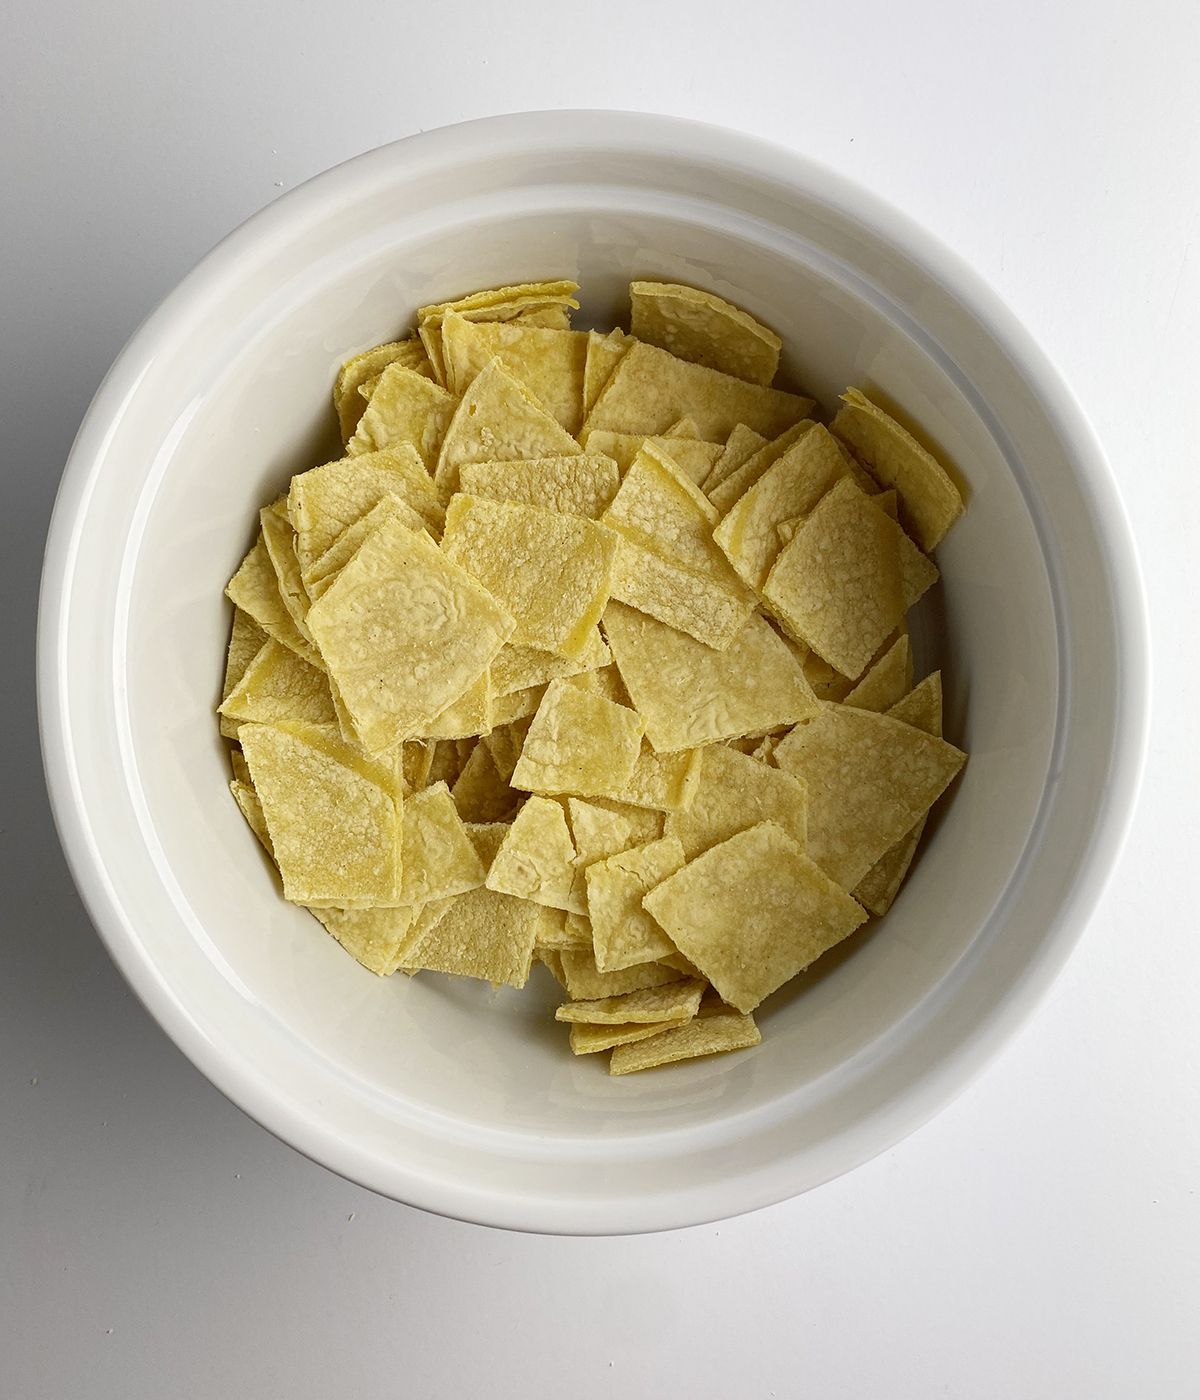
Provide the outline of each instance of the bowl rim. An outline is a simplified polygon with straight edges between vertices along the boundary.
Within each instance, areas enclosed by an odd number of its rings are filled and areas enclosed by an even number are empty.
[[[37,676],[42,752],[53,816],[71,873],[94,925],[125,978],[161,1028],[214,1085],[262,1126],[322,1166],[379,1192],[452,1218],[534,1232],[574,1234],[638,1233],[716,1220],[771,1204],[851,1170],[890,1148],[941,1111],[985,1070],[1047,997],[1106,889],[1132,822],[1147,747],[1151,685],[1147,606],[1132,532],[1111,468],[1080,405],[1051,361],[984,278],[930,232],[858,183],[789,148],[716,125],[649,113],[579,109],[516,113],[482,118],[404,137],[341,163],[280,196],[221,240],[146,317],[110,367],[84,416],[65,466],[48,533],[39,602]],[[847,214],[942,285],[1020,371],[1082,467],[1098,543],[1112,579],[1113,628],[1121,661],[1105,806],[1097,813],[1089,844],[1054,925],[1019,979],[980,1024],[956,1043],[921,1086],[903,1095],[903,1110],[878,1114],[847,1143],[840,1162],[818,1178],[762,1200],[683,1202],[659,1225],[645,1223],[644,1213],[608,1209],[603,1218],[571,1219],[571,1202],[548,1214],[511,1199],[411,1175],[402,1195],[377,1159],[278,1097],[234,1046],[217,1044],[170,992],[126,927],[85,813],[64,690],[65,640],[79,520],[86,510],[110,441],[160,343],[244,259],[353,191],[360,195],[374,183],[395,184],[452,156],[455,162],[492,153],[577,148],[580,144],[629,152],[646,151],[732,165],[816,198]]]

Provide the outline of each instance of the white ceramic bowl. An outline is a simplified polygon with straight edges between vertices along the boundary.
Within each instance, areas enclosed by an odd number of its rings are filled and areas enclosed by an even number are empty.
[[[655,1230],[719,1218],[784,1199],[843,1172],[893,1144],[949,1101],[1010,1037],[1061,968],[1099,895],[1123,835],[1141,761],[1145,725],[1146,635],[1136,563],[1113,485],[1093,436],[1055,372],[982,282],[929,236],[864,192],[788,151],[716,128],[646,115],[554,112],[491,119],[427,133],[361,156],[277,200],[212,251],[137,332],[97,393],[66,468],[49,540],[42,597],[40,675],[44,751],[57,821],[81,893],[116,962],[164,1029],[203,1072],[250,1115],[314,1160],[391,1197],[464,1219],[530,1230],[589,1233]],[[557,276],[582,283],[582,324],[613,324],[632,276],[679,280],[727,295],[783,335],[788,370],[828,406],[849,382],[883,391],[962,471],[970,506],[937,554],[945,584],[918,638],[924,664],[944,667],[948,735],[972,756],[889,917],[765,1004],[760,1048],[613,1081],[597,1057],[574,1060],[548,1014],[556,989],[542,968],[522,993],[431,976],[378,980],[356,966],[304,911],[285,905],[227,789],[226,761],[213,718],[230,615],[221,590],[251,541],[258,511],[296,471],[333,455],[329,386],[348,354],[395,336],[418,306],[479,287]]]

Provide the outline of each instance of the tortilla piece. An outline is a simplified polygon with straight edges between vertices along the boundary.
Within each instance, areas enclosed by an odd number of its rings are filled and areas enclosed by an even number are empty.
[[[529,798],[510,827],[487,876],[487,888],[532,901],[537,904],[565,910],[569,908],[569,895],[574,875],[575,849],[560,802],[535,796]]]
[[[363,966],[378,976],[388,976],[395,968],[395,959],[410,930],[415,912],[412,906],[363,910],[316,908],[310,910],[339,944]]]
[[[931,674],[887,711],[890,717],[912,725],[931,735],[942,738],[943,693],[940,670]]]
[[[722,515],[726,514],[747,491],[787,452],[808,432],[818,425],[806,417],[780,434],[751,456],[721,481],[705,488],[714,506]]]
[[[513,787],[543,794],[570,793],[579,796],[610,793],[629,781],[638,760],[644,721],[632,711],[558,680],[551,683],[531,725],[511,782]]]
[[[289,719],[318,724],[331,724],[337,722],[327,676],[272,638],[268,638],[237,684],[219,708],[218,713],[239,722],[273,723]]]
[[[506,726],[520,719],[531,718],[540,706],[546,687],[541,685],[514,692],[502,697],[492,699],[492,723],[495,728]]]
[[[417,906],[451,897],[483,886],[486,872],[446,785],[439,783],[410,795],[404,803],[402,823],[402,883],[400,901],[403,905]]]
[[[738,424],[734,429],[709,474],[699,485],[711,497],[713,491],[760,450],[769,445],[768,440],[743,424]]]
[[[624,355],[584,423],[583,433],[598,429],[627,433],[661,434],[682,416],[692,417],[702,440],[724,443],[739,422],[772,439],[803,418],[815,404],[811,399],[752,384],[710,368],[683,360],[660,348],[638,342]]]
[[[637,964],[654,961],[678,951],[662,929],[642,907],[642,899],[655,886],[682,867],[686,860],[682,843],[671,836],[591,864],[586,871],[588,917],[592,926],[594,953],[599,971],[612,972]],[[623,1019],[636,1021],[643,1018],[632,1016]]]
[[[226,596],[239,608],[246,613],[269,635],[319,669],[325,669],[325,664],[317,648],[301,634],[280,593],[278,578],[260,530],[258,539],[225,589]]]
[[[648,894],[643,903],[681,951],[713,985],[723,1000],[743,1012],[752,1011],[764,998],[859,926],[867,916],[858,904],[823,872],[779,826],[767,821],[733,836],[695,859]]]
[[[568,308],[579,309],[571,293],[579,289],[574,282],[561,280],[552,282],[524,284],[475,292],[456,301],[418,308],[418,331],[440,383],[447,382],[442,349],[442,322],[446,312],[453,312],[469,320],[512,321],[563,329],[569,328]]]
[[[571,796],[567,800],[567,811],[576,852],[574,873],[567,906],[570,911],[582,915],[587,914],[586,870],[592,865],[634,845],[631,822],[622,815],[608,810],[597,804]]]
[[[437,461],[439,450],[458,405],[458,399],[425,376],[400,364],[393,364],[384,371],[353,435],[346,444],[347,455],[367,454],[408,444],[416,450],[431,474]]]
[[[490,752],[498,773],[506,781],[510,778],[518,760],[528,728],[527,723],[494,730],[482,740]]]
[[[635,807],[649,808],[664,812],[685,811],[689,806],[700,775],[704,751],[698,748],[667,754],[657,754],[644,740],[634,768],[626,781],[593,796],[605,796],[617,802]]]
[[[843,478],[825,495],[775,561],[762,590],[764,598],[786,626],[843,675],[857,680],[887,635],[901,622],[907,610],[939,576],[935,566],[918,551],[903,531],[849,479]]]
[[[235,777],[229,784],[230,790],[246,821],[269,855],[274,859],[273,846],[260,801],[252,782],[243,781]]]
[[[581,455],[583,450],[573,437],[547,412],[530,390],[506,371],[498,356],[476,376],[460,403],[447,430],[437,462],[435,480],[441,499],[446,502],[459,490],[459,469],[466,463]]]
[[[705,1016],[703,1009],[698,1017],[680,1027],[668,1029],[655,1036],[620,1045],[614,1050],[610,1063],[610,1074],[615,1076],[639,1071],[682,1060],[747,1048],[761,1043],[761,1035],[751,1016],[741,1014],[726,1008]]]
[[[766,820],[775,823],[804,850],[806,843],[807,819],[807,796],[804,784],[793,776],[725,746],[715,746],[705,751],[698,787],[688,811],[667,815],[666,834],[679,840],[688,861],[735,835]]]
[[[617,1046],[636,1042],[688,1023],[677,1020],[658,1023],[623,1025],[591,1024],[583,1022],[570,1023],[570,1047],[575,1056],[601,1052]]]
[[[699,488],[725,450],[722,444],[682,438],[671,438],[669,434],[645,439],[671,459],[682,474]]]
[[[494,598],[425,536],[391,520],[372,534],[309,612],[309,624],[362,741],[374,753],[405,739],[421,736],[422,727],[461,696],[480,676],[515,628],[515,621]]]
[[[319,600],[328,589],[341,571],[367,539],[385,523],[395,520],[417,533],[428,533],[425,520],[397,496],[389,494],[385,496],[361,518],[343,532],[334,543],[312,566],[304,575],[304,584],[311,603]]]
[[[612,459],[599,455],[586,454],[578,456],[547,458],[496,463],[471,463],[460,468],[460,488],[473,497],[512,502],[545,510],[598,521],[616,494],[619,483],[617,465]]]
[[[683,973],[659,963],[642,964],[613,973],[602,973],[597,969],[592,952],[564,950],[561,955],[568,994],[572,1000],[594,1000],[660,986],[685,980]]]
[[[498,654],[491,666],[493,690],[498,697],[585,671],[608,665],[611,661],[611,654],[598,629],[594,629],[582,656],[575,660],[537,649],[506,644]]]
[[[555,1019],[564,1022],[606,1025],[648,1024],[689,1020],[697,1013],[706,984],[700,979],[685,979],[676,982],[597,999],[567,1001],[556,1009]]]
[[[903,427],[854,387],[842,395],[843,405],[831,423],[831,431],[848,443],[884,487],[896,487],[901,503],[901,524],[910,531],[921,549],[927,553],[935,549],[964,508],[962,496],[946,470]]]
[[[516,620],[511,642],[579,659],[594,645],[594,631],[608,601],[618,546],[617,537],[603,525],[572,515],[561,515],[523,505],[458,495],[450,502],[442,545],[443,553],[478,581]]]
[[[493,702],[489,671],[485,669],[481,676],[469,686],[466,691],[436,716],[422,725],[422,737],[429,740],[446,739],[459,739],[489,734],[493,726]]]
[[[306,623],[309,599],[304,587],[295,547],[295,533],[287,511],[286,498],[281,498],[260,511],[260,521],[269,558],[276,573],[280,595],[298,630],[305,640],[311,642]]]
[[[479,373],[497,356],[511,375],[527,386],[544,408],[568,433],[577,434],[583,420],[584,371],[587,352],[587,333],[567,330],[549,330],[512,322],[472,322],[452,311],[443,318],[442,339],[447,385],[451,393],[462,396]]]
[[[427,786],[443,780],[452,788],[462,769],[462,765],[459,760],[457,746],[454,741],[434,741],[431,747],[433,751],[429,770],[426,780]],[[463,820],[472,820],[468,816]]]
[[[738,578],[711,535],[717,516],[702,492],[681,475],[669,457],[647,443],[639,453],[602,522],[619,533],[622,541],[611,595],[720,651],[727,647],[754,609],[755,597]]]
[[[590,671],[584,671],[567,678],[573,685],[630,708],[634,708],[617,668],[613,663]]]
[[[434,784],[430,782],[430,774],[436,749],[436,742],[408,741],[401,746],[401,769],[406,793],[419,791]]]
[[[509,817],[523,795],[513,791],[507,780],[497,769],[491,749],[481,743],[474,748],[452,785],[452,794],[457,808],[465,823],[495,822]]]
[[[583,406],[585,417],[596,402],[620,360],[634,342],[619,327],[605,336],[593,330],[588,332],[583,389]]]
[[[604,628],[623,680],[638,711],[645,717],[647,739],[657,751],[667,753],[792,724],[819,713],[819,705],[787,645],[761,616],[752,615],[723,652],[719,652],[650,617],[613,600],[604,613]]]
[[[352,357],[344,363],[335,380],[333,397],[343,444],[354,434],[368,401],[359,391],[360,387],[379,377],[386,368],[395,362],[419,373],[433,374],[418,336],[413,335],[401,341],[380,345]]]
[[[368,907],[399,902],[401,879],[400,796],[391,774],[314,726],[289,723],[276,726],[244,724],[239,735],[261,804],[287,900],[310,906]]]
[[[565,980],[562,969],[562,963],[558,950],[543,946],[539,943],[535,944],[534,957],[535,962],[542,962],[565,990]],[[543,915],[558,912],[542,909]]]
[[[584,951],[590,953],[592,949],[592,939],[590,925],[586,918],[562,910],[541,906],[542,916],[537,937],[538,945],[556,953]],[[558,965],[560,974],[562,965],[560,958]],[[565,980],[560,976],[560,980],[565,988]]]
[[[899,637],[880,659],[872,664],[855,687],[843,700],[846,705],[878,712],[887,711],[901,699],[910,687],[912,662],[909,638],[905,633]]]
[[[850,472],[829,431],[819,424],[799,438],[730,509],[712,534],[745,584],[760,593],[769,572],[784,545],[776,527],[783,521],[808,515],[837,480]]]
[[[347,529],[361,519],[386,495],[396,495],[417,513],[427,526],[440,532],[445,514],[422,460],[411,444],[403,443],[387,451],[349,456],[293,476],[288,495],[288,512],[296,533],[296,555],[305,576]]]
[[[683,285],[636,281],[630,285],[632,335],[688,361],[707,366],[756,385],[770,385],[777,371],[782,342],[776,334],[745,312],[713,294]]]
[[[828,875],[847,889],[853,889],[875,862],[925,814],[964,765],[967,756],[951,744],[891,717],[843,705],[826,704],[820,717],[797,726],[775,749],[776,766],[804,780],[809,791],[808,852]]]
[[[258,654],[268,639],[268,635],[250,614],[235,605],[221,696],[223,703],[240,682],[250,664]]]

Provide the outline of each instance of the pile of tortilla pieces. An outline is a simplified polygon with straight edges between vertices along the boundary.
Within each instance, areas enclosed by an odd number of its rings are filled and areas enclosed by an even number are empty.
[[[577,1055],[610,1050],[613,1075],[759,1043],[752,1011],[775,990],[892,903],[913,859],[929,809],[959,772],[966,755],[943,739],[940,673],[914,686],[906,613],[939,576],[929,556],[964,507],[951,476],[903,427],[852,387],[827,428],[812,418],[813,400],[772,387],[782,343],[773,332],[725,300],[683,285],[633,282],[631,333],[571,330],[576,283],[559,281],[490,290],[419,310],[417,332],[349,359],[333,390],[346,455],[293,477],[287,494],[261,510],[261,534],[226,590],[236,607],[220,716],[234,768],[233,795],[278,868],[285,898],[306,907],[363,966],[380,975],[431,970],[520,988],[541,960],[569,997],[557,1010]]]

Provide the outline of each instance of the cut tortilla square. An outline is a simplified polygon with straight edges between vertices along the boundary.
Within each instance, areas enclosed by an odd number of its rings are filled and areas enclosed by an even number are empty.
[[[511,781],[514,788],[546,794],[568,793],[586,797],[596,792],[605,796],[629,781],[639,756],[644,721],[635,712],[558,680],[551,683],[533,720]]]
[[[258,539],[226,587],[226,595],[235,605],[248,615],[269,635],[319,669],[325,669],[325,664],[318,649],[301,634],[280,593],[278,578],[260,530]]]
[[[597,969],[592,951],[573,951],[562,951],[562,965],[568,993],[572,1000],[594,1000],[660,986],[685,980],[685,973],[658,963],[642,964],[613,973],[602,973]]]
[[[850,387],[842,397],[844,403],[831,424],[831,431],[848,443],[884,487],[895,487],[900,497],[902,523],[910,529],[919,546],[928,554],[938,545],[964,508],[961,493],[944,468],[905,429],[858,390]]]
[[[474,497],[511,502],[597,521],[614,499],[619,485],[618,465],[610,458],[590,453],[585,455],[487,463],[469,463],[460,468],[460,487],[463,492]]]
[[[507,372],[498,357],[477,375],[462,399],[447,430],[437,462],[435,481],[442,500],[447,501],[459,490],[459,469],[467,463],[581,455],[583,450],[574,438],[550,415],[528,388]]]
[[[587,332],[536,328],[517,322],[473,322],[452,311],[443,318],[442,339],[447,386],[451,393],[462,396],[481,371],[497,356],[509,373],[526,386],[547,411],[568,433],[577,434],[583,420],[584,371],[587,352]]]
[[[570,1048],[575,1055],[593,1054],[619,1046],[643,1040],[687,1023],[676,1020],[660,1023],[615,1025],[574,1022],[570,1024]]]
[[[250,664],[258,654],[268,639],[268,635],[249,613],[235,605],[222,689],[222,703],[240,682]]]
[[[574,875],[575,850],[562,805],[549,799],[532,795],[524,805],[510,827],[487,875],[487,888],[566,911]]]
[[[443,554],[428,537],[391,520],[370,536],[309,613],[309,625],[362,742],[375,753],[405,739],[421,736],[421,727],[460,697],[480,676],[515,628],[515,621],[490,594]]]
[[[483,886],[486,872],[446,785],[439,783],[410,795],[404,802],[402,821],[402,881],[400,901],[403,905],[416,906],[451,897]]]
[[[803,418],[769,441],[726,476],[708,486],[706,491],[713,505],[721,515],[726,514],[747,491],[787,452],[808,432],[817,426],[812,419]]]
[[[443,552],[483,586],[516,620],[511,642],[578,659],[594,644],[594,632],[610,594],[618,545],[616,535],[601,524],[572,515],[562,515],[522,505],[458,495],[450,502],[442,546]]]
[[[424,375],[397,363],[385,369],[354,433],[346,445],[347,455],[369,454],[408,443],[416,450],[428,471],[432,474],[444,438],[458,406],[458,399]]]
[[[366,540],[386,523],[396,520],[417,533],[428,532],[426,522],[398,496],[387,494],[360,519],[347,528],[302,577],[311,603],[318,601],[333,583],[337,576]]]
[[[319,724],[332,724],[337,722],[328,677],[272,638],[268,638],[239,681],[219,708],[220,714],[238,722],[274,723],[285,719]]]
[[[699,485],[709,495],[760,450],[769,445],[768,440],[744,424],[738,424],[734,429],[709,474]]]
[[[681,842],[669,837],[638,848],[631,849],[590,865],[586,872],[588,916],[592,927],[594,953],[599,971],[612,972],[640,963],[655,961],[678,950],[641,904],[646,893],[682,867],[686,860]]]
[[[751,615],[724,651],[718,651],[647,615],[612,600],[604,613],[604,628],[617,665],[634,705],[645,718],[647,739],[658,752],[672,752],[788,725],[819,713],[819,704],[788,646],[761,616]]]
[[[583,395],[583,404],[585,417],[596,402],[620,360],[633,343],[631,338],[618,328],[606,335],[589,330],[585,364]]]
[[[568,1001],[557,1008],[555,1018],[559,1021],[606,1025],[646,1024],[689,1020],[697,1014],[705,988],[704,980],[685,979],[680,981],[598,999]]]
[[[391,363],[399,363],[412,370],[429,374],[432,372],[419,338],[414,335],[400,341],[377,346],[351,358],[344,363],[336,378],[333,394],[343,444],[352,437],[366,407],[367,400],[359,392],[359,388],[370,380],[378,378]]]
[[[309,598],[303,584],[300,567],[295,548],[296,535],[288,514],[285,499],[281,499],[259,511],[264,543],[276,574],[280,595],[300,634],[308,642],[312,641],[306,625]]]
[[[752,1018],[728,1009],[709,1015],[701,1015],[682,1026],[666,1030],[655,1036],[615,1047],[610,1063],[610,1075],[619,1075],[636,1072],[666,1064],[713,1054],[725,1053],[757,1045],[761,1042],[761,1035]]]
[[[775,823],[803,849],[806,844],[807,818],[807,798],[804,784],[793,776],[726,746],[715,746],[705,751],[697,791],[687,812],[669,814],[665,833],[680,840],[686,859],[691,860],[738,833],[767,820]]]
[[[415,911],[411,906],[365,910],[353,910],[329,908],[315,908],[310,911],[345,950],[367,969],[379,976],[389,975],[395,969],[395,960],[410,931]]]
[[[870,666],[856,686],[846,696],[843,703],[849,706],[880,712],[886,711],[899,702],[909,689],[912,665],[910,641],[907,634],[902,634],[884,654]]]
[[[764,598],[786,626],[832,666],[852,680],[859,678],[882,642],[902,620],[907,610],[937,578],[937,570],[912,544],[902,530],[849,479],[844,477],[825,495],[775,561],[762,590]]]
[[[400,795],[386,770],[329,738],[326,731],[292,723],[276,726],[245,724],[240,731],[240,739],[262,808],[287,900],[310,906],[368,907],[399,902],[401,880]]]
[[[857,928],[867,917],[861,907],[802,851],[798,844],[773,822],[764,822],[708,850],[646,895],[644,904],[682,952],[712,984],[723,1000],[745,1013],[753,1010],[764,998]]]
[[[775,749],[774,764],[804,780],[808,791],[808,853],[831,878],[851,890],[886,850],[902,837],[933,804],[962,768],[967,756],[953,746],[889,716],[836,704],[826,704],[820,717],[797,726]]]
[[[539,924],[539,905],[482,887],[457,896],[431,930],[404,954],[406,966],[487,980],[496,985],[524,986],[528,978]]]
[[[635,280],[630,286],[632,315],[631,330],[634,337],[661,348],[685,360],[710,367],[755,385],[770,385],[776,374],[782,342],[776,334],[744,311],[709,292],[682,285]]]
[[[815,404],[812,399],[749,383],[719,371],[683,360],[658,347],[638,342],[622,358],[585,421],[583,432],[600,429],[626,433],[661,434],[682,417],[691,417],[702,439],[724,443],[739,422],[771,439],[803,418]]]

